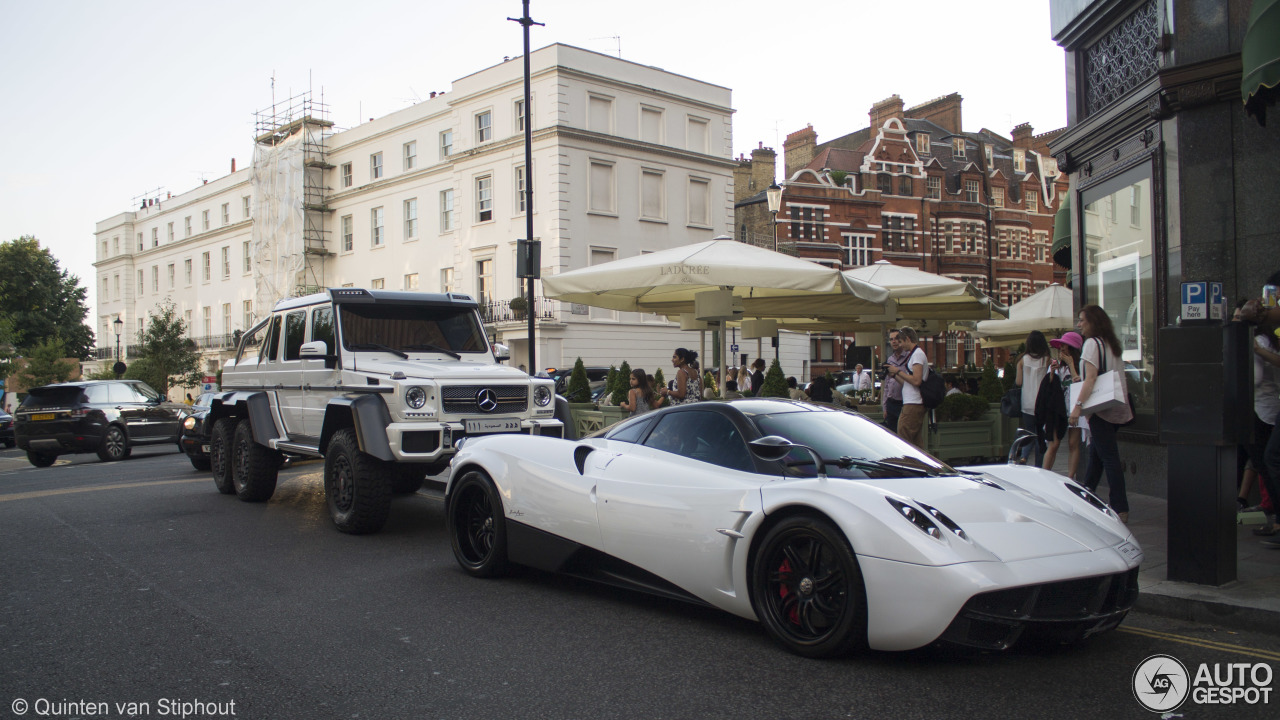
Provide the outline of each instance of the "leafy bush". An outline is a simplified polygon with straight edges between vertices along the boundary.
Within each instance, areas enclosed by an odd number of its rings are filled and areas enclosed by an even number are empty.
[[[989,409],[989,404],[983,396],[958,393],[946,396],[936,410],[938,421],[971,420],[979,419]]]
[[[662,368],[658,368],[653,375],[654,377],[653,389],[656,391],[666,386],[666,380],[665,380]]]
[[[765,375],[763,386],[757,394],[758,397],[766,397],[789,398],[788,388],[784,374],[777,359],[774,359]]]
[[[568,382],[565,397],[569,402],[578,403],[588,403],[592,400],[588,377],[582,359],[578,356]]]
[[[708,397],[715,398],[720,398],[720,392],[715,380],[714,376],[710,370],[707,370],[704,374],[702,380],[704,391],[708,389],[712,390]]]
[[[979,396],[990,403],[1000,402],[1004,392],[999,377],[997,376],[993,360],[988,358],[983,368],[979,386]]]
[[[630,381],[631,369],[628,362],[625,359],[616,373],[613,386],[610,394],[613,405],[618,406],[627,400],[630,387]]]
[[[1011,360],[1005,365],[1003,377],[1001,379],[1004,393],[1016,386],[1016,366],[1015,362]]]

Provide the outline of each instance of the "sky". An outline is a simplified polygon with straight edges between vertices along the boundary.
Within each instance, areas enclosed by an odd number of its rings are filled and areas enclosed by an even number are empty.
[[[522,53],[522,28],[506,19],[523,15],[520,0],[380,0],[346,1],[220,0],[210,3],[97,0],[0,0],[0,99],[0,242],[32,234],[87,288],[91,311],[94,298],[94,224],[136,207],[139,198],[186,191],[252,161],[253,113],[279,100],[309,89],[331,108],[331,118],[341,129],[398,110],[439,91],[450,91],[452,81]],[[897,93],[908,108],[953,92],[962,94],[964,130],[990,129],[1008,137],[1013,126],[1029,121],[1037,134],[1066,126],[1064,53],[1050,38],[1049,0],[875,0],[798,0],[788,3],[751,0],[648,0],[640,4],[599,0],[531,0],[533,49],[558,42],[609,54],[732,89],[734,158],[762,144],[781,152],[785,136],[812,123],[820,143],[862,129],[872,104]]]

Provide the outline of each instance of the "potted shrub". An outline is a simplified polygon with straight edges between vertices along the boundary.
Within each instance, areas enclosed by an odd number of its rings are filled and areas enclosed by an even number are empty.
[[[936,424],[932,425],[927,437],[928,451],[941,459],[950,460],[990,457],[1001,440],[1000,414],[991,410],[991,406],[983,396],[957,393],[945,397],[935,412]]]
[[[760,397],[790,398],[784,374],[777,359],[774,359],[765,375],[763,386],[756,395]]]
[[[518,296],[511,299],[508,303],[509,307],[512,312],[514,319],[519,320],[527,319],[528,303],[526,297]]]
[[[610,405],[601,405],[600,409],[603,415],[605,426],[611,425],[629,415],[621,406],[621,403],[627,400],[630,385],[629,381],[631,370],[628,362],[624,360],[619,368],[613,373],[606,392],[610,399]]]

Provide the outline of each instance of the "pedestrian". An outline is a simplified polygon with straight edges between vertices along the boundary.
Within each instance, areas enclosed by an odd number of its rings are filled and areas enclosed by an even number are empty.
[[[1057,375],[1062,386],[1064,395],[1064,408],[1069,401],[1072,384],[1080,381],[1079,368],[1079,358],[1084,339],[1079,333],[1072,331],[1066,333],[1060,338],[1049,341],[1050,346],[1058,350],[1058,358],[1052,362],[1050,371]],[[1066,437],[1068,444],[1068,466],[1067,477],[1076,480],[1081,447],[1083,446],[1085,429],[1078,425],[1073,426],[1068,424]],[[1050,438],[1042,467],[1051,470],[1056,461],[1056,455],[1063,437]]]
[[[833,399],[832,389],[825,375],[819,375],[809,384],[808,393],[809,400],[813,402],[832,403]]]
[[[1255,535],[1275,535],[1277,531],[1276,515],[1278,498],[1273,491],[1277,486],[1265,461],[1265,451],[1280,415],[1280,367],[1266,361],[1267,354],[1275,355],[1279,350],[1271,328],[1264,324],[1254,326],[1254,351],[1252,355],[1254,398],[1254,431],[1252,441],[1245,445],[1245,453],[1258,478],[1260,487],[1271,502],[1271,510],[1266,512],[1267,522],[1261,527],[1254,530]]]
[[[903,404],[902,383],[896,376],[897,370],[906,362],[907,354],[903,348],[900,331],[896,328],[889,330],[889,342],[892,353],[887,359],[881,370],[885,373],[882,379],[882,404],[885,427],[892,432],[897,432],[899,419]]]
[[[645,372],[641,369],[633,369],[630,374],[629,381],[630,385],[627,398],[619,406],[633,417],[647,412],[656,406],[656,397]]]
[[[700,401],[702,397],[702,388],[703,384],[697,361],[698,352],[678,347],[673,353],[672,362],[673,367],[677,369],[676,377],[671,388],[663,388],[661,394],[671,405]]]
[[[796,400],[807,400],[808,397],[804,390],[799,388],[797,379],[793,376],[789,376],[787,379],[788,394],[791,399]]]
[[[186,393],[186,397],[184,403],[188,406],[194,406],[194,399],[190,393]]]
[[[732,379],[725,381],[725,391],[721,399],[727,400],[736,399],[744,397],[742,393],[738,391],[738,385],[737,380]]]
[[[752,363],[751,384],[751,393],[758,396],[763,389],[765,380],[766,361],[762,358],[758,358]]]
[[[856,364],[851,378],[851,382],[855,391],[871,390],[873,387],[872,379],[870,374],[861,363]]]
[[[902,405],[897,424],[899,437],[923,449],[922,429],[924,424],[925,410],[919,385],[928,377],[929,365],[925,353],[917,344],[917,335],[914,329],[905,325],[899,330],[900,344],[906,355],[906,359],[902,365],[892,365],[891,376],[902,384]]]
[[[1038,435],[1035,413],[1036,401],[1042,381],[1048,372],[1050,360],[1050,349],[1046,339],[1040,330],[1032,330],[1026,340],[1026,351],[1018,360],[1016,368],[1015,385],[1021,388],[1021,425],[1023,429],[1037,433],[1038,437],[1035,443],[1028,445],[1023,452],[1024,464],[1034,453],[1035,465],[1039,468],[1043,463],[1046,438]]]
[[[746,365],[744,365],[738,368],[736,376],[736,384],[740,391],[745,394],[752,394],[755,387],[752,376]]]
[[[1091,491],[1095,491],[1105,471],[1109,489],[1109,504],[1124,523],[1128,523],[1129,511],[1124,474],[1116,436],[1119,426],[1133,419],[1133,410],[1126,404],[1093,413],[1087,417],[1090,437],[1084,474],[1084,485]],[[1086,305],[1079,313],[1077,327],[1085,340],[1082,350],[1081,367],[1082,371],[1081,390],[1077,401],[1070,410],[1069,425],[1078,424],[1085,404],[1091,395],[1098,377],[1102,372],[1114,370],[1121,387],[1120,397],[1127,397],[1127,384],[1121,357],[1122,347],[1115,333],[1111,319],[1104,309],[1096,305]]]
[[[958,394],[962,394],[960,389],[957,387],[958,379],[951,375],[944,375],[944,386],[946,390],[944,397]]]

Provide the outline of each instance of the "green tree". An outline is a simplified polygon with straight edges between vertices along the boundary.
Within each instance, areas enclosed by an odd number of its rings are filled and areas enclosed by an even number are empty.
[[[611,401],[616,406],[627,400],[630,387],[629,379],[631,374],[631,369],[628,361],[624,360],[621,365],[616,374],[614,385],[611,395]]]
[[[989,356],[983,367],[979,385],[979,394],[989,403],[996,402],[1000,402],[1003,395],[1003,388],[997,375],[993,360]]]
[[[605,390],[601,397],[607,398],[610,403],[612,400],[617,381],[617,376],[618,372],[616,366],[610,365],[605,377]]]
[[[81,286],[78,278],[61,269],[56,259],[31,236],[23,236],[0,245],[0,318],[10,323],[14,344],[25,354],[50,340],[56,339],[62,343],[67,357],[87,359],[94,344],[94,332],[84,321],[88,314],[87,289]]]
[[[785,376],[778,360],[775,358],[771,363],[769,368],[765,375],[763,386],[756,395],[759,397],[769,397],[786,398],[790,397],[788,388]]]
[[[18,356],[15,336],[12,324],[7,318],[0,317],[0,380],[9,377],[16,369],[15,361]]]
[[[171,384],[194,386],[199,384],[202,377],[201,356],[194,342],[186,336],[187,329],[182,319],[178,317],[175,304],[167,300],[156,307],[156,312],[152,313],[142,334],[139,346],[139,359],[135,360],[127,373],[128,377],[142,379],[162,395],[167,396]],[[134,372],[138,364],[144,365]]]
[[[55,383],[64,382],[71,378],[77,369],[76,361],[68,359],[64,343],[56,337],[47,339],[27,351],[25,365],[16,377],[28,388]]]
[[[592,400],[589,381],[582,358],[578,357],[575,363],[568,382],[566,392],[566,399],[573,403],[588,403]]]
[[[662,368],[658,368],[654,374],[654,388],[655,392],[659,389],[666,386],[666,380],[665,380]]]
[[[1016,363],[1011,360],[1004,366],[1004,373],[1001,379],[1004,392],[1006,392],[1014,387],[1016,383]]]
[[[709,369],[704,374],[702,380],[704,390],[710,389],[710,397],[715,398],[719,398],[721,394],[714,375]]]
[[[110,365],[105,365],[93,372],[83,375],[83,379],[88,380],[113,380],[117,378],[117,376]]]

